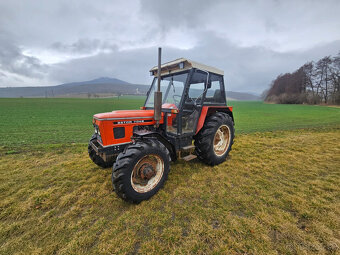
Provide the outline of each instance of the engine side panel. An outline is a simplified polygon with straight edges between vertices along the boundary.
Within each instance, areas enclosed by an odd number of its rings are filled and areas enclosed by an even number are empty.
[[[152,126],[156,124],[156,122],[153,118],[153,114],[149,114],[149,113],[146,109],[145,112],[147,114],[143,114],[139,111],[137,115],[141,116],[132,116],[134,114],[130,114],[131,116],[125,117],[121,116],[117,117],[115,116],[111,116],[95,115],[93,119],[93,124],[97,125],[99,129],[101,140],[102,138],[102,146],[109,146],[113,145],[130,143],[133,135],[134,128],[138,126],[144,127],[147,126]],[[164,122],[163,120],[164,114],[162,114],[162,118],[159,124],[163,124]]]

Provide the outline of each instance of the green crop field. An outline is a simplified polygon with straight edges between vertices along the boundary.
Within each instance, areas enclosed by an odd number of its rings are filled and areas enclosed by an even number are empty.
[[[111,169],[102,169],[92,163],[87,154],[87,142],[93,131],[91,120],[93,114],[118,109],[137,109],[144,101],[143,96],[99,99],[0,99],[0,254],[186,254],[340,254],[340,108],[321,106],[291,105],[275,105],[258,102],[229,102],[234,108],[236,134],[234,146],[226,162],[214,167],[205,165],[196,159],[187,163],[181,160],[172,163],[169,178],[164,187],[152,198],[137,205],[128,204],[116,196],[111,186]]]
[[[143,105],[145,98],[136,96],[126,96],[128,97],[97,99],[79,99],[69,98],[47,99],[43,98],[35,99],[0,99],[0,145],[7,146],[61,143],[84,143],[88,141],[93,132],[92,121],[93,114],[115,110],[124,109],[138,109]],[[336,108],[321,106],[293,105],[281,105],[265,104],[261,102],[252,102],[230,101],[229,105],[234,106],[235,126],[237,133],[245,133],[303,128],[331,126],[340,124],[340,109]]]
[[[97,113],[123,109],[137,109],[144,104],[145,98],[136,96],[128,96],[117,98],[93,99],[65,98],[49,99],[40,98],[36,99],[23,98],[25,99],[0,99],[0,116],[2,120],[0,124],[0,144],[5,145],[31,145],[38,144],[87,142],[93,133],[92,116]]]

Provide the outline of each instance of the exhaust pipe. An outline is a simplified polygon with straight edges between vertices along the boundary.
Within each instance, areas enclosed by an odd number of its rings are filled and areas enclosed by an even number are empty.
[[[162,92],[160,91],[161,75],[161,49],[159,46],[158,51],[158,63],[157,82],[157,91],[154,92],[154,118],[156,121],[157,128],[159,125],[159,123],[161,119],[161,114],[162,96]]]

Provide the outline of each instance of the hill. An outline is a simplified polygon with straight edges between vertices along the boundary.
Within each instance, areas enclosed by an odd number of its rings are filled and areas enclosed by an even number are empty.
[[[149,87],[145,85],[133,84],[114,78],[104,77],[88,81],[67,83],[59,85],[54,86],[20,87],[12,87],[0,88],[0,97],[6,98],[29,97],[67,97],[92,96],[98,95],[127,94],[146,94]]]
[[[16,98],[23,97],[27,98],[38,97],[108,97],[119,94],[132,95],[145,95],[149,89],[149,85],[133,84],[119,79],[106,77],[102,77],[93,80],[67,83],[54,86],[19,87],[12,87],[0,88],[0,98]],[[231,100],[261,100],[258,96],[249,93],[239,92],[227,91],[227,97]]]
[[[239,92],[227,91],[226,94],[227,94],[227,98],[231,100],[238,100],[243,101],[241,100],[248,101],[257,101],[261,100],[260,97],[249,93],[243,92]]]
[[[101,78],[94,79],[94,80],[78,82],[67,83],[59,85],[60,86],[65,86],[63,87],[72,86],[82,85],[93,84],[113,84],[132,85],[132,84],[122,80],[116,78],[104,77],[99,77]]]

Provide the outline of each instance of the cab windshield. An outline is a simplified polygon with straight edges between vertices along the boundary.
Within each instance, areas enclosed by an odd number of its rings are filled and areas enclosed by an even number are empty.
[[[183,73],[185,74],[176,74],[169,76],[165,77],[161,77],[160,91],[162,92],[162,104],[167,104],[165,103],[177,105],[176,106],[176,107],[180,107],[179,106],[183,92],[186,80],[187,80],[188,73]],[[154,93],[157,88],[157,76],[153,81],[152,85],[147,98],[146,100],[145,107],[154,107]]]

